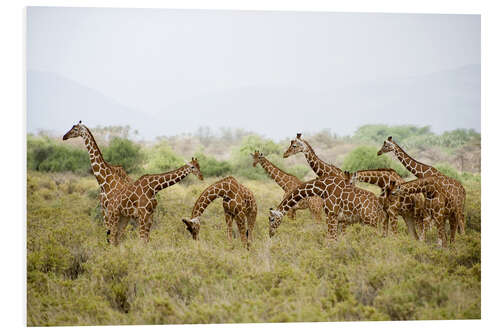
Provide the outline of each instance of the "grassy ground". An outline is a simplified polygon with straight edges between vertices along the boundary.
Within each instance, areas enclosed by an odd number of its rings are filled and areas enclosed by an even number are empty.
[[[466,235],[459,236],[454,248],[445,250],[437,249],[435,230],[431,232],[426,243],[415,242],[406,235],[404,223],[400,220],[399,235],[381,238],[374,229],[359,225],[351,225],[337,243],[329,244],[325,241],[326,225],[315,223],[308,212],[299,210],[296,221],[285,219],[274,238],[268,239],[268,208],[278,205],[283,193],[273,182],[242,181],[255,193],[259,209],[253,246],[250,251],[245,250],[237,237],[231,244],[226,238],[221,201],[213,202],[203,217],[199,242],[194,242],[181,221],[181,217],[189,217],[194,203],[201,191],[216,179],[207,179],[201,182],[189,176],[187,181],[160,192],[155,224],[149,244],[145,245],[139,240],[138,231],[130,225],[119,247],[110,247],[106,242],[105,229],[97,207],[97,183],[93,177],[79,177],[69,174],[45,174],[28,172],[27,266],[28,326],[63,325],[145,324],[313,321],[444,319],[480,318],[480,213],[473,211],[467,213],[479,219],[476,230],[469,228]],[[480,184],[466,184],[469,195],[468,209],[480,209]]]

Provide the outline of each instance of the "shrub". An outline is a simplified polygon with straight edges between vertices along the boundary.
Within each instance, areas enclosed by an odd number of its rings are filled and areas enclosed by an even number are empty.
[[[236,174],[249,179],[258,180],[263,180],[268,179],[268,177],[264,170],[260,167],[253,167],[251,154],[256,150],[258,150],[266,156],[271,162],[275,163],[278,167],[282,168],[282,160],[280,157],[283,151],[282,147],[271,140],[266,140],[258,136],[252,135],[244,138],[241,145],[233,149],[231,156],[231,160],[232,168]]]
[[[108,162],[115,165],[119,165],[123,167],[127,173],[137,172],[137,171],[141,170],[144,157],[141,151],[141,147],[137,144],[128,139],[118,137],[114,137],[110,142],[109,146],[105,147],[103,150],[104,159]]]
[[[231,165],[226,161],[217,161],[214,157],[208,156],[202,153],[203,152],[199,152],[194,155],[198,160],[202,173],[205,177],[209,177],[213,176],[217,177],[224,176],[228,175],[231,171]]]
[[[462,178],[459,172],[454,168],[448,164],[442,163],[440,164],[436,164],[434,167],[439,171],[445,175],[449,177],[453,178],[460,181],[462,180]]]
[[[36,138],[32,136],[28,136],[27,141],[27,169],[46,172],[54,172],[69,171],[83,173],[89,169],[90,164],[87,152],[81,149],[70,147],[72,146],[58,144],[54,140],[47,137]]]
[[[148,162],[146,169],[147,172],[154,173],[164,172],[172,170],[184,164],[184,159],[180,156],[175,153],[166,141],[163,140],[158,143],[149,151],[147,156]]]
[[[360,142],[369,142],[378,144],[382,144],[383,141],[387,139],[388,136],[392,136],[401,142],[410,137],[417,136],[427,135],[431,134],[430,127],[426,126],[421,127],[410,125],[397,126],[379,125],[365,125],[358,128],[354,134],[353,137],[354,140]]]
[[[355,149],[347,155],[342,165],[342,169],[347,170],[351,172],[367,169],[388,168],[392,168],[397,171],[397,173],[404,177],[408,176],[410,173],[401,165],[397,162],[393,161],[390,157],[384,154],[384,155],[377,156],[378,149],[374,147],[370,146],[362,146]]]

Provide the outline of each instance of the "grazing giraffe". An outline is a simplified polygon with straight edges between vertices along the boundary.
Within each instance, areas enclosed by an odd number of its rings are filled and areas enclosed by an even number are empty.
[[[276,166],[263,156],[264,155],[258,151],[256,151],[251,155],[253,159],[253,168],[260,164],[266,172],[285,192],[285,196],[291,191],[301,184],[303,184],[301,180],[295,176],[285,172]],[[308,209],[319,224],[321,221],[321,213],[323,206],[323,200],[319,197],[312,197],[302,200],[294,207],[289,212],[289,217],[293,220],[295,217],[296,210],[301,209]]]
[[[345,176],[342,170],[334,165],[327,163],[323,161],[318,157],[309,143],[301,138],[301,133],[297,133],[296,137],[293,141],[292,139],[289,147],[282,156],[285,158],[294,155],[300,152],[303,152],[307,161],[312,169],[318,177],[322,177],[333,174],[341,177]]]
[[[191,234],[194,240],[197,240],[200,228],[200,218],[209,204],[218,198],[222,198],[222,204],[224,211],[227,228],[227,238],[232,241],[232,227],[233,219],[235,219],[240,233],[240,238],[244,245],[249,249],[251,241],[253,240],[253,231],[255,224],[257,213],[257,207],[255,198],[252,192],[233,177],[229,176],[218,181],[206,188],[199,197],[194,205],[190,219],[183,218],[182,220],[185,224],[187,229]]]
[[[440,246],[445,247],[447,246],[447,242],[445,230],[445,221],[447,217],[450,222],[450,229],[452,225],[456,225],[457,213],[458,211],[455,206],[459,202],[453,199],[447,194],[445,189],[437,177],[431,177],[419,178],[415,180],[400,184],[396,184],[396,181],[391,181],[391,194],[397,196],[401,196],[419,193],[423,193],[427,200],[425,202],[425,210],[424,225],[430,225],[430,219],[434,220],[438,230],[438,242]],[[454,233],[452,233],[450,239],[450,243],[453,243],[454,239]],[[425,233],[425,228],[423,228],[423,233]]]
[[[110,227],[109,237],[112,244],[117,245],[120,237],[128,223],[129,219],[133,218],[138,221],[139,225],[140,238],[146,242],[149,242],[149,235],[153,217],[153,213],[157,205],[157,201],[155,197],[158,192],[177,183],[191,173],[197,175],[200,180],[204,180],[197,159],[192,158],[192,160],[176,170],[160,174],[144,175],[132,183],[125,184],[117,195],[112,198],[108,205],[108,224]]]
[[[90,130],[79,121],[79,123],[75,125],[63,136],[63,141],[71,138],[82,137],[89,154],[91,168],[100,188],[99,199],[103,213],[105,223],[109,234],[109,226],[106,219],[108,205],[111,198],[126,184],[131,182],[132,180],[121,166],[111,165],[105,161],[99,148]]]
[[[364,223],[376,228],[386,217],[381,201],[371,192],[354,186],[349,183],[347,172],[346,176],[342,177],[335,175],[330,175],[305,182],[292,191],[284,198],[276,209],[270,208],[269,225],[269,236],[272,237],[281,223],[284,214],[301,200],[308,197],[315,196],[320,196],[324,201],[324,210],[327,217],[327,239],[336,240],[339,223],[339,216],[343,214],[343,219],[357,218]]]
[[[384,223],[384,236],[387,236],[389,220],[394,235],[397,233],[397,221],[398,215],[402,216],[407,226],[408,233],[412,235],[415,239],[419,239],[415,227],[417,225],[422,226],[424,203],[424,199],[422,194],[413,194],[406,196],[401,196],[395,197],[390,194],[390,182],[393,181],[397,184],[405,183],[403,179],[395,170],[388,168],[380,168],[371,170],[360,170],[353,173],[351,179],[351,184],[358,182],[365,182],[379,186],[381,189],[380,197],[383,198],[384,208],[388,215],[388,219]]]
[[[392,151],[399,160],[405,167],[409,171],[418,178],[431,177],[435,177],[434,179],[440,183],[449,199],[457,201],[456,210],[457,223],[450,224],[450,234],[453,239],[458,225],[460,233],[465,233],[465,221],[464,210],[466,195],[465,189],[460,182],[450,177],[446,176],[433,167],[419,162],[414,159],[410,156],[398,145],[393,141],[391,135],[384,143],[381,149],[376,154],[379,155]]]

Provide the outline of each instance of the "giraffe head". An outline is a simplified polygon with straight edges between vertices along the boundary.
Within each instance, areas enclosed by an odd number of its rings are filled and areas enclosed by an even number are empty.
[[[260,163],[261,158],[265,157],[263,155],[263,154],[256,150],[253,154],[249,154],[252,156],[253,160],[253,167],[256,167],[258,163]]]
[[[294,155],[301,152],[305,152],[307,148],[306,144],[304,142],[301,138],[301,133],[297,133],[296,138],[292,140],[291,141],[290,145],[283,155],[284,158]]]
[[[199,164],[197,158],[191,158],[193,159],[189,162],[187,164],[193,174],[197,176],[201,180],[203,180],[203,176],[201,172]]]
[[[281,222],[283,215],[280,211],[270,208],[269,223],[269,238],[273,237],[276,232],[277,229]]]
[[[84,130],[84,126],[81,123],[81,119],[78,124],[74,125],[73,126],[63,137],[63,140],[66,140],[70,138],[75,138],[81,136]]]
[[[195,217],[197,218],[187,219],[183,218],[182,220],[186,226],[186,228],[191,234],[194,240],[197,240],[200,228],[200,221],[199,217]]]
[[[387,140],[385,140],[383,145],[381,149],[377,152],[378,157],[379,156],[383,154],[394,150],[395,144],[392,140],[392,136],[389,136]]]

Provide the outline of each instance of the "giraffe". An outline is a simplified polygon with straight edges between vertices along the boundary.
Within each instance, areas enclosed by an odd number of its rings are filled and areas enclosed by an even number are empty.
[[[331,174],[331,175],[314,179],[303,183],[292,191],[284,198],[276,209],[270,208],[269,225],[269,236],[273,237],[277,230],[285,213],[294,206],[302,199],[313,196],[320,196],[324,201],[324,210],[327,217],[327,239],[336,241],[339,222],[346,219],[358,217],[362,222],[376,228],[380,222],[386,218],[382,203],[372,192],[352,186],[346,178],[350,176],[348,173],[343,177]],[[343,219],[339,219],[339,215],[343,215]]]
[[[197,159],[192,158],[190,162],[175,170],[169,172],[158,174],[150,174],[144,175],[132,183],[125,184],[121,189],[118,194],[111,199],[108,205],[108,223],[110,230],[108,233],[110,241],[113,245],[117,245],[120,237],[128,223],[129,219],[132,218],[138,221],[139,227],[140,237],[144,242],[148,242],[150,230],[152,223],[153,213],[157,205],[157,201],[155,197],[158,192],[177,183],[191,173],[195,174],[200,180],[204,180]]]
[[[307,161],[312,169],[318,177],[323,177],[332,174],[342,177],[345,176],[342,170],[334,165],[327,163],[323,161],[318,157],[309,143],[301,138],[301,133],[297,133],[295,139],[291,141],[290,145],[283,155],[284,158],[294,155],[300,152],[303,152]]]
[[[424,225],[429,225],[431,219],[434,220],[438,230],[438,244],[442,247],[447,247],[447,242],[445,228],[445,221],[447,217],[450,222],[450,231],[451,229],[450,243],[453,243],[455,234],[452,226],[457,224],[457,217],[458,211],[455,207],[459,201],[453,199],[446,193],[446,189],[441,184],[438,177],[432,176],[430,177],[420,178],[404,183],[396,184],[396,181],[391,181],[390,190],[393,195],[398,196],[419,193],[423,193],[427,199],[425,202],[425,210]],[[423,231],[425,234],[425,227]]]
[[[91,132],[80,120],[78,124],[74,125],[63,137],[63,141],[72,138],[82,137],[90,158],[91,168],[100,188],[99,199],[103,213],[104,220],[109,234],[109,227],[106,216],[109,200],[126,184],[132,182],[132,180],[121,166],[111,165],[105,161],[99,148]]]
[[[258,151],[256,151],[251,155],[253,159],[253,167],[256,167],[259,163],[270,177],[285,191],[285,196],[303,182],[295,176],[285,172],[276,166],[263,156],[263,154]],[[302,200],[294,207],[289,212],[289,216],[292,220],[295,219],[295,212],[299,209],[309,209],[315,220],[319,223],[321,222],[321,213],[323,205],[323,200],[319,197],[311,197],[304,200]]]
[[[201,224],[200,219],[205,210],[210,203],[220,197],[223,201],[222,204],[224,211],[227,228],[227,234],[228,240],[232,241],[232,223],[235,218],[240,234],[241,240],[248,250],[253,239],[253,231],[255,224],[257,213],[257,207],[255,198],[252,192],[233,177],[229,176],[214,183],[205,189],[201,194],[194,205],[190,219],[183,218],[182,220],[191,234],[194,240],[197,240]]]
[[[445,193],[450,197],[450,200],[457,200],[456,210],[457,222],[454,226],[454,230],[450,230],[451,233],[455,234],[457,225],[461,234],[465,233],[465,222],[464,209],[466,197],[466,193],[464,188],[460,182],[450,177],[446,176],[433,167],[419,162],[414,159],[410,156],[398,145],[393,140],[391,135],[387,140],[385,140],[381,149],[377,152],[377,156],[392,151],[398,159],[405,167],[409,171],[418,178],[431,177],[436,177],[435,180],[439,182],[441,186],[445,189]]]
[[[353,173],[351,179],[351,184],[358,182],[365,182],[379,186],[382,190],[379,197],[383,198],[384,209],[386,210],[389,219],[384,222],[384,236],[387,236],[389,220],[393,233],[397,234],[397,216],[401,214],[407,226],[408,233],[415,238],[419,239],[414,225],[422,226],[424,203],[424,197],[420,194],[413,194],[405,196],[401,196],[395,197],[390,194],[390,182],[393,181],[397,184],[405,183],[403,179],[395,170],[388,168],[380,168],[369,170],[360,170]]]

